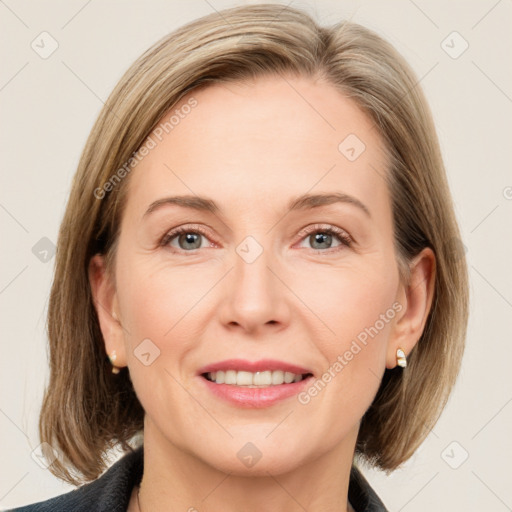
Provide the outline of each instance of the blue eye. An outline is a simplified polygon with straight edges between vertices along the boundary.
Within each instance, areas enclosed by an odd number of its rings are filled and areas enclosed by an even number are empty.
[[[202,230],[185,226],[181,226],[166,234],[162,240],[161,245],[165,246],[170,245],[175,248],[171,243],[174,239],[177,239],[178,246],[177,248],[187,252],[187,251],[199,249],[201,248],[201,237],[206,237],[207,236]]]
[[[327,227],[318,224],[307,228],[300,233],[301,237],[301,240],[309,240],[311,244],[311,248],[316,251],[326,252],[327,250],[342,246],[350,247],[353,242],[352,238],[343,230],[334,226],[328,225]],[[338,240],[339,244],[332,248],[333,238]]]
[[[306,228],[299,233],[300,241],[310,240],[311,245],[311,249],[317,252],[333,252],[352,245],[353,240],[347,232],[335,226],[317,224]],[[193,226],[189,225],[176,228],[167,233],[160,242],[161,246],[171,247],[174,252],[189,252],[204,248],[202,237],[208,239],[208,234],[199,226]],[[333,246],[333,240],[338,240],[338,245]],[[177,245],[173,244],[176,239]],[[206,246],[211,248],[211,244]]]

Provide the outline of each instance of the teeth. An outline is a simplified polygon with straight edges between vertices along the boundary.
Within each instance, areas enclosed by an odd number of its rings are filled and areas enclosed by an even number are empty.
[[[245,371],[226,370],[228,371],[223,371],[211,372],[206,375],[208,379],[218,384],[224,384],[248,387],[265,387],[285,384],[302,381],[303,377],[301,374],[296,374],[288,372],[284,372],[279,370],[275,371],[263,371],[254,373]]]

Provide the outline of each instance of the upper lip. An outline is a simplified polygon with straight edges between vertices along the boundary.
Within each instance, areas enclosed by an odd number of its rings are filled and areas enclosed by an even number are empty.
[[[198,370],[198,375],[211,372],[232,370],[241,371],[256,372],[268,370],[273,371],[279,370],[296,374],[304,374],[313,373],[309,370],[300,366],[282,361],[270,359],[264,359],[256,361],[251,361],[240,359],[230,359],[217,362],[204,366]]]

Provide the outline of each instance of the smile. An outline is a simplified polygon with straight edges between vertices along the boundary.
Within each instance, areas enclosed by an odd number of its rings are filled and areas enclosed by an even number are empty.
[[[231,370],[223,371],[209,372],[202,375],[208,380],[217,384],[222,384],[254,388],[261,388],[299,382],[312,374],[298,374],[277,370],[272,371],[270,370],[254,372]]]

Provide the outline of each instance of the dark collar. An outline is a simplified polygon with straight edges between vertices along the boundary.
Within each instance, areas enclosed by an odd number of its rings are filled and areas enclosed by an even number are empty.
[[[349,484],[348,497],[350,503],[356,512],[388,512],[385,506],[359,469],[354,465],[352,465]]]
[[[11,510],[13,512],[114,512],[126,512],[133,488],[141,482],[143,471],[143,445],[135,450],[126,454],[113,465],[98,479],[77,489],[51,499],[31,505]],[[353,465],[351,470],[348,495],[349,501],[357,512],[388,512],[384,505],[358,468]]]

